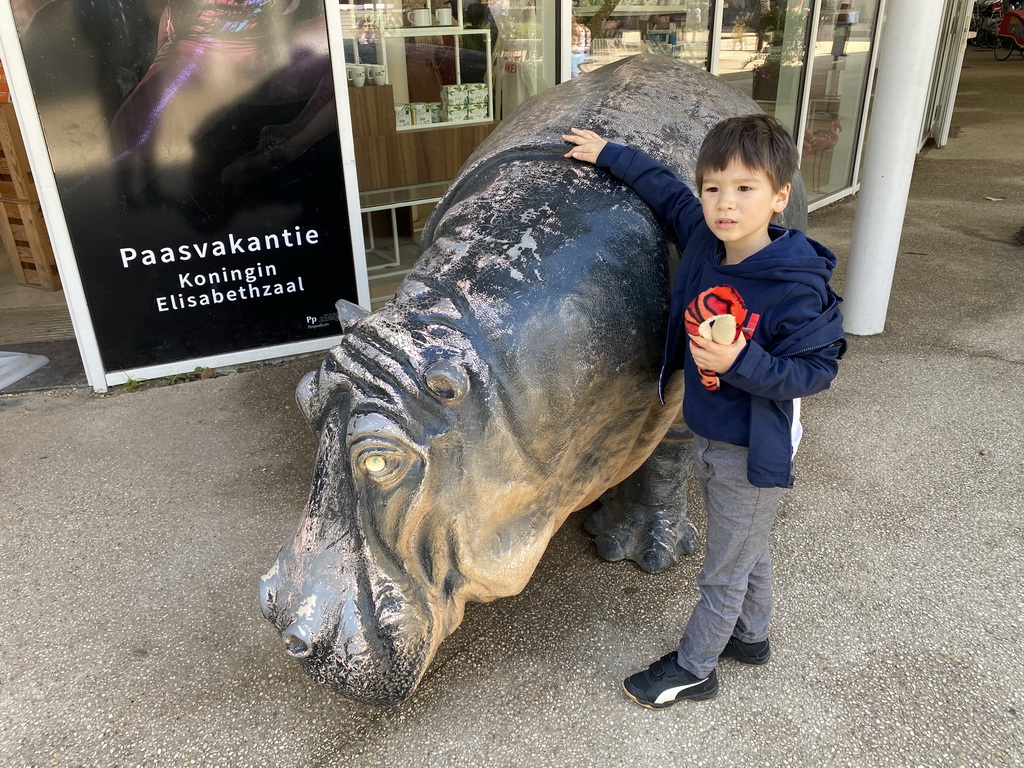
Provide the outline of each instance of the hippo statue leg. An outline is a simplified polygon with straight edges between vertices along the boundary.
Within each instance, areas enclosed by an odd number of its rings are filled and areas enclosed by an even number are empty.
[[[681,420],[670,428],[660,444],[640,468],[624,481],[604,494],[599,501],[601,506],[584,523],[585,530],[594,536],[598,553],[608,561],[631,560],[648,573],[660,573],[677,564],[681,556],[693,553],[697,532],[687,516],[686,480],[690,472],[692,460],[690,453],[692,433]]]

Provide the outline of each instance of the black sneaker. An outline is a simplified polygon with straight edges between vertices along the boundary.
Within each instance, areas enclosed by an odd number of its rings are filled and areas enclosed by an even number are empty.
[[[649,709],[665,709],[683,700],[696,701],[712,700],[718,693],[717,671],[713,670],[704,680],[698,678],[679,666],[676,660],[676,652],[672,651],[650,665],[648,669],[637,673],[625,679],[622,684],[624,692],[631,700]]]
[[[735,637],[731,637],[720,655],[718,659],[733,659],[748,665],[762,665],[768,662],[771,657],[770,645],[768,640],[755,643],[746,643],[739,640]]]

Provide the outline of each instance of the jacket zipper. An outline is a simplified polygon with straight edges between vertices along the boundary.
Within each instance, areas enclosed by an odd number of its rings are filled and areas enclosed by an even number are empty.
[[[838,342],[842,341],[842,338],[838,338],[829,342],[806,348],[789,353],[778,355],[775,357],[786,358],[801,355],[805,353],[815,351],[826,348],[835,344]]]

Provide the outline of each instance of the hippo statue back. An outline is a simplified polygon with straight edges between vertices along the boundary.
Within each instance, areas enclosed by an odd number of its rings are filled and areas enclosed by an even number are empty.
[[[573,127],[592,129],[608,140],[638,148],[669,167],[682,180],[694,189],[696,160],[703,138],[711,127],[726,117],[762,112],[754,100],[719,78],[663,56],[644,54],[622,59],[542,93],[521,104],[475,151],[460,170],[446,198],[435,210],[432,221],[436,222],[453,199],[453,192],[482,165],[503,153],[531,148],[548,148],[561,146],[561,135]],[[776,219],[781,226],[805,230],[807,222],[806,190],[800,172],[795,175],[788,208]],[[429,222],[423,241],[428,242]]]
[[[302,378],[296,399],[320,441],[309,500],[298,526],[261,584],[262,612],[279,629],[286,649],[315,680],[348,697],[371,704],[396,704],[413,693],[442,640],[458,627],[467,601],[487,602],[522,590],[554,533],[570,514],[605,495],[608,512],[587,528],[599,533],[599,551],[610,560],[626,556],[652,571],[662,570],[693,545],[678,489],[686,473],[671,431],[680,411],[681,376],[670,381],[664,404],[658,401],[657,382],[668,309],[670,245],[653,213],[629,188],[594,167],[565,159],[561,134],[580,126],[648,151],[692,184],[695,155],[707,130],[724,117],[758,111],[755,103],[713,76],[658,57],[640,55],[544,92],[520,106],[471,156],[426,224],[418,262],[386,305],[371,314],[339,302],[344,336],[319,369]],[[653,511],[627,545],[622,545],[622,527],[637,526],[633,503]],[[785,223],[799,227],[805,205],[800,185]],[[650,477],[675,480],[668,492],[651,489]],[[609,488],[628,488],[625,501],[608,499]]]

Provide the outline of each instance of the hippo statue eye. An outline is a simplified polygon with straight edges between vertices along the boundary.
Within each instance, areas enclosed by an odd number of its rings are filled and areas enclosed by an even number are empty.
[[[414,444],[391,420],[376,412],[352,414],[349,424],[349,457],[353,475],[382,488],[387,488],[401,481],[421,460]]]
[[[441,360],[428,367],[423,374],[427,389],[440,399],[454,403],[458,402],[468,393],[470,386],[470,380],[464,365],[452,360]]]
[[[365,450],[359,452],[355,463],[373,480],[379,482],[391,479],[403,464],[402,456],[386,449],[382,450],[380,446],[367,446]]]
[[[401,479],[406,473],[410,465],[410,457],[396,445],[375,439],[370,439],[354,446],[352,450],[352,458],[353,466],[359,468],[367,478],[379,485],[389,485]]]
[[[383,457],[378,455],[372,455],[364,458],[363,463],[364,468],[370,473],[375,474],[382,472],[387,468],[387,462]]]

